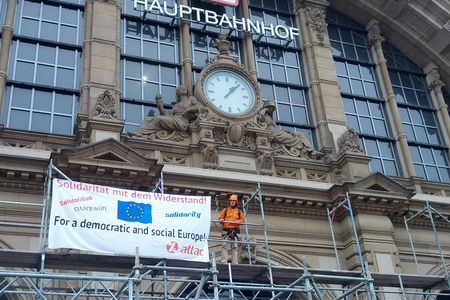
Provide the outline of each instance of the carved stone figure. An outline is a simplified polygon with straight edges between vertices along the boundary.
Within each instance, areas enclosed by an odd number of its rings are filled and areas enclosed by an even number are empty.
[[[279,144],[277,146],[282,147],[285,153],[292,156],[296,156],[305,158],[316,159],[320,159],[323,155],[323,153],[316,151],[306,138],[300,133],[290,132],[281,130],[277,125],[273,119],[273,113],[276,107],[274,101],[269,100],[264,103],[263,107],[260,111],[258,115],[258,121],[266,124],[266,128],[270,133],[272,140],[272,144],[274,143]]]
[[[189,96],[186,88],[182,85],[177,88],[176,96],[177,94],[177,101],[171,110],[164,109],[161,95],[157,94],[155,98],[157,106],[160,112],[159,116],[145,118],[139,129],[136,131],[135,135],[140,136],[147,136],[150,138],[154,138],[159,131],[175,132],[188,132],[189,124],[197,118],[201,107],[195,97]]]
[[[105,90],[97,99],[94,110],[93,109],[92,115],[95,117],[99,117],[109,119],[116,118],[118,117],[117,112],[115,106],[115,101],[113,95],[107,90]]]
[[[316,33],[316,38],[321,42],[323,42],[325,38],[326,30],[327,26],[325,18],[326,17],[326,13],[324,8],[319,6],[311,5],[306,7],[307,17],[307,22],[313,32]]]
[[[257,157],[259,165],[259,173],[263,175],[272,175],[273,173],[274,160],[273,153],[269,151],[257,151]]]
[[[201,147],[202,148],[201,152],[203,160],[203,167],[208,169],[216,169],[217,167],[217,157],[218,155],[217,150],[215,145],[211,144],[202,144]]]
[[[351,128],[349,128],[337,141],[339,149],[339,155],[345,152],[350,152],[361,153],[363,152],[359,142],[359,137],[358,133]]]

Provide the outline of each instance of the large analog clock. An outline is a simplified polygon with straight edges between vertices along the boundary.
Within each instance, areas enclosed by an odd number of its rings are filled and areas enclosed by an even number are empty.
[[[253,86],[249,80],[240,74],[232,70],[226,69],[217,69],[205,75],[205,79],[203,82],[203,88],[206,99],[215,109],[224,114],[229,116],[236,117],[244,116],[250,112],[254,108],[256,101],[256,95]]]

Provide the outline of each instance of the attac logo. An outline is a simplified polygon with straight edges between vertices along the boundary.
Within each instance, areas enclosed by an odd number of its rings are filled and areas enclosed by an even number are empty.
[[[179,247],[178,243],[174,241],[170,242],[170,243],[166,245],[167,252],[172,253],[174,253],[178,251]]]
[[[190,255],[197,256],[203,256],[203,249],[199,248],[196,247],[192,245],[187,245],[189,246],[181,246],[181,250],[179,252]],[[173,241],[166,245],[167,252],[172,253],[177,253],[180,247],[178,243],[174,241]]]
[[[209,0],[206,2],[210,2],[212,3],[225,5],[232,6],[238,6],[239,4],[239,0]]]

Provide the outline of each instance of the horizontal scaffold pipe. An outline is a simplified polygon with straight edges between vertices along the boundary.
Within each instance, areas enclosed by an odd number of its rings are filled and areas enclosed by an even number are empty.
[[[138,282],[140,280],[136,279],[122,276],[101,276],[79,275],[63,274],[45,273],[23,272],[13,272],[7,271],[9,272],[0,272],[0,277],[8,277],[31,278],[50,279],[73,280],[81,280],[114,281],[120,282],[129,281],[134,281]]]
[[[304,288],[296,288],[276,287],[264,287],[260,286],[240,285],[219,285],[219,289],[238,290],[246,290],[267,291],[274,291],[279,292],[277,291],[292,292],[309,292],[312,290],[308,290],[303,287]]]
[[[159,266],[143,265],[142,267],[145,271],[145,269],[150,270],[172,271],[181,272],[190,271],[188,272],[203,273],[211,273],[212,275],[212,270],[208,269],[191,268],[179,267]]]

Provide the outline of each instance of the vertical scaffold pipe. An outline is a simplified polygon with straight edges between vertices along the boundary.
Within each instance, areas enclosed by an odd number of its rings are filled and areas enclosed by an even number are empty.
[[[346,195],[347,199],[346,200],[348,205],[348,209],[351,219],[353,229],[355,238],[356,239],[356,243],[359,259],[360,261],[362,274],[364,274],[366,273],[364,261],[358,235],[357,232],[356,225],[354,217],[350,199],[348,193]]]
[[[218,273],[216,261],[215,256],[216,255],[212,254],[212,270],[213,286],[214,300],[219,300],[219,292]]]
[[[48,210],[48,206],[50,202],[51,193],[52,175],[52,161],[51,159],[48,167],[46,179],[44,184],[45,194],[43,199],[42,214],[41,220],[40,239],[40,249],[41,257],[40,268],[40,272],[43,272],[45,267],[45,262],[46,240],[46,236],[48,220],[47,218]]]
[[[329,208],[327,208],[327,212],[330,229],[332,237],[333,245],[336,258],[336,262],[337,264],[338,270],[341,270],[341,268],[338,254],[336,242],[334,232],[332,223],[333,221],[331,217],[331,215],[332,213],[334,216],[334,211],[331,213],[330,212]]]
[[[139,300],[140,296],[140,281],[137,280],[140,278],[141,273],[140,256],[139,251],[139,247],[136,247],[135,250],[135,257],[134,276],[132,276],[136,279],[134,282],[134,288],[135,296],[135,300]]]
[[[447,286],[449,286],[450,288],[450,278],[448,273],[448,269],[445,261],[441,245],[434,220],[432,212],[433,209],[429,204],[427,200],[426,205],[432,226],[436,244],[437,244],[438,249],[439,253],[441,259],[445,274],[444,274],[447,281]]]
[[[418,276],[419,275],[421,274],[419,266],[415,249],[412,238],[408,224],[408,221],[406,217],[404,215],[404,219],[405,227],[407,231],[411,247],[415,263],[417,272]]]
[[[259,182],[258,183],[258,193],[257,191],[258,196],[258,200],[260,203],[261,216],[263,225],[264,233],[264,242],[266,250],[267,261],[268,265],[268,272],[270,284],[273,289],[273,282],[272,265],[271,261],[270,250],[268,241],[267,224],[266,224],[264,211],[262,194],[261,190],[261,186]],[[275,297],[275,293],[272,289],[272,297]]]
[[[243,212],[246,219],[245,224],[244,224],[246,240],[245,239],[247,251],[247,253],[250,266],[252,263],[252,259],[250,246],[249,233],[247,221],[248,211],[246,203],[248,204],[250,202],[242,200],[243,206]]]

